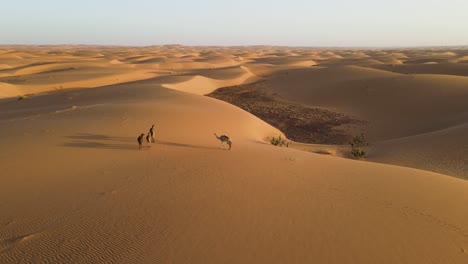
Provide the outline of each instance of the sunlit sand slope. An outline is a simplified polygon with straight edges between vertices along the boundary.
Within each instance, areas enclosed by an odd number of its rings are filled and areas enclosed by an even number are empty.
[[[466,210],[468,182],[437,174],[398,167],[341,159],[271,146],[260,141],[265,137],[277,134],[277,130],[245,112],[227,104],[211,99],[170,90],[151,85],[121,85],[89,90],[78,90],[20,100],[1,101],[1,125],[0,136],[1,151],[0,222],[0,262],[133,262],[146,263],[163,262],[184,263],[305,263],[313,261],[332,263],[428,263],[443,260],[452,263],[465,263],[468,259],[465,239],[468,220]],[[136,135],[146,131],[152,124],[156,124],[157,142],[141,151],[137,150]],[[212,132],[229,134],[234,142],[232,151],[222,150]]]

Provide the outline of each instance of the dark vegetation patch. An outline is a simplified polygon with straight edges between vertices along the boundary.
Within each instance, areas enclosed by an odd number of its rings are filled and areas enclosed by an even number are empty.
[[[347,115],[320,108],[309,107],[296,103],[284,101],[276,95],[270,94],[264,91],[264,83],[260,82],[258,83],[228,87],[218,89],[207,96],[222,100],[237,106],[249,112],[282,131],[290,139],[297,142],[321,144],[346,144],[350,139],[352,134],[366,123],[364,121],[353,118]]]

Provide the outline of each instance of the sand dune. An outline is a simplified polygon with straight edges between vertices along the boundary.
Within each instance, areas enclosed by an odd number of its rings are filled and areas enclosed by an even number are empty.
[[[236,71],[234,74],[238,76],[228,76],[232,74],[230,69],[223,69],[205,74],[209,76],[213,75],[217,77],[217,79],[205,77],[200,75],[193,76],[188,76],[180,77],[181,81],[180,82],[170,83],[163,84],[164,87],[186,92],[202,95],[208,94],[221,87],[233,86],[243,84],[250,82],[254,82],[259,80],[259,78],[251,72],[248,68],[244,67],[239,67],[240,71]]]
[[[372,149],[369,158],[373,161],[402,165],[410,167],[422,167],[429,170],[445,174],[457,176],[461,178],[466,178],[468,169],[468,140],[466,136],[468,132],[468,123],[463,124],[438,131],[431,132],[377,143]]]
[[[55,64],[35,65],[34,65],[30,67],[22,68],[13,72],[10,76],[30,75],[44,73],[73,69],[76,67],[80,67],[73,63],[53,63]]]
[[[380,65],[372,66],[379,69],[391,71],[404,74],[434,74],[449,75],[468,76],[467,65],[460,64],[454,63],[442,63],[444,64],[434,62],[434,63],[413,64],[397,65]]]
[[[147,262],[158,260],[203,262],[236,256],[227,262],[281,262],[293,259],[302,263],[313,259],[339,263],[351,258],[361,263],[371,262],[392,263],[400,259],[418,263],[423,253],[426,259],[444,258],[454,263],[466,261],[463,229],[468,216],[460,209],[468,202],[462,194],[468,186],[465,182],[430,173],[395,167],[350,161],[268,146],[260,139],[279,132],[254,117],[227,104],[210,99],[153,87],[123,85],[38,97],[24,102],[45,108],[53,101],[60,102],[64,95],[74,96],[69,105],[79,105],[70,111],[49,110],[2,121],[11,127],[12,136],[1,135],[2,145],[12,150],[2,160],[7,190],[2,190],[0,200],[5,201],[15,193],[28,193],[16,200],[15,205],[2,203],[2,259],[6,261],[24,260],[70,262],[100,261]],[[134,142],[134,127],[144,129],[154,122],[158,128],[158,144],[143,152],[136,151]],[[211,134],[213,130],[229,132],[235,140],[235,149],[231,152],[219,150],[218,144]],[[34,160],[35,166],[19,166],[19,156],[26,160]],[[348,244],[357,237],[361,240],[358,247]],[[39,154],[44,147],[48,149],[47,157]],[[20,140],[34,134],[35,141]],[[215,241],[222,241],[222,247],[212,247]],[[450,210],[446,206],[446,202],[451,201]],[[22,112],[29,107],[23,103]],[[271,248],[276,249],[272,257]]]
[[[459,76],[427,74],[407,75],[354,66],[339,66],[333,67],[309,70],[289,71],[287,75],[283,74],[271,78],[257,86],[262,91],[272,95],[278,95],[285,100],[302,104],[312,107],[324,108],[341,113],[346,113],[359,120],[363,120],[367,125],[361,128],[370,142],[378,146],[380,141],[410,137],[442,130],[467,123],[468,81],[467,77]],[[424,146],[431,146],[431,140],[438,142],[437,146],[464,146],[468,144],[465,134],[460,131],[450,137],[427,138],[426,142],[419,145],[407,144],[401,144],[399,151],[392,152],[390,147],[387,152],[388,161],[381,156],[375,159],[382,162],[413,167],[440,172],[464,178],[468,177],[467,156],[457,151],[451,151],[447,148],[435,148],[430,151]],[[404,159],[402,153],[406,151],[414,153],[413,159]],[[446,158],[436,159],[437,155],[442,155]],[[422,155],[420,151],[433,154]],[[368,160],[375,160],[371,154]],[[458,141],[450,141],[455,137]],[[447,158],[453,162],[447,163]]]
[[[12,68],[13,67],[7,64],[0,64],[0,70],[3,70]]]
[[[463,56],[464,49],[347,50],[267,47],[186,47],[177,45],[156,47],[5,47],[6,52],[0,51],[0,63],[11,66],[0,71],[0,145],[0,212],[0,263],[98,263],[102,262],[137,263],[467,263],[468,214],[466,210],[468,182],[446,175],[467,178],[467,123],[468,79],[462,74],[464,63],[423,66],[404,62],[432,57],[449,60]],[[378,163],[345,159],[346,146],[293,143],[292,148],[273,147],[266,139],[284,133],[236,106],[202,95],[224,86],[249,87],[284,104],[295,103],[305,108],[316,107],[366,120],[366,134],[373,142],[367,159]],[[146,132],[152,124],[156,125],[156,144],[146,144],[140,152],[135,137]],[[222,149],[213,132],[229,135],[233,141],[232,151]],[[421,73],[399,73],[400,68],[391,65],[392,58]],[[380,61],[384,66],[367,65],[370,60]],[[309,67],[308,61],[317,62],[319,66]],[[43,57],[51,64],[40,65]],[[18,95],[31,94],[20,101]]]
[[[468,63],[468,56],[463,56],[459,57],[455,59],[449,61],[449,62],[454,63]]]
[[[266,90],[272,93],[277,93],[289,100],[298,101],[309,105],[328,108],[355,115],[365,120],[371,121],[375,126],[368,131],[371,137],[378,140],[407,136],[425,132],[433,131],[460,124],[466,121],[466,103],[468,99],[468,81],[466,77],[435,75],[423,75],[411,76],[354,66],[336,67],[310,70],[292,71],[286,76],[280,76],[269,79],[264,85]],[[396,122],[397,126],[391,126]]]
[[[0,82],[0,98],[7,97],[12,97],[21,94],[18,88],[14,85],[2,82]]]

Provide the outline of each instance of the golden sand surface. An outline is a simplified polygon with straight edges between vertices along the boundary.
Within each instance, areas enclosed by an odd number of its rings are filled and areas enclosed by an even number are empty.
[[[0,46],[0,263],[468,263],[468,170],[468,51],[467,47],[394,49],[330,49],[257,46],[253,47],[191,47],[173,45],[148,47],[56,46]],[[362,129],[371,144],[364,161],[347,159],[348,145],[293,143],[288,149],[269,145],[268,138],[283,134],[281,119],[273,126],[253,114],[256,106],[250,111],[206,95],[230,86],[257,92],[275,102],[332,112],[366,122]],[[137,136],[146,132],[154,123],[156,131],[156,144],[144,143],[143,150],[138,149]],[[230,135],[233,150],[223,149],[213,133]],[[343,128],[344,136],[356,131]]]

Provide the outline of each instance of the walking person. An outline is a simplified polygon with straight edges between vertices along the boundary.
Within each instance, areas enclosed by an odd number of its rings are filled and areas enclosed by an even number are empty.
[[[143,147],[143,143],[144,135],[146,135],[142,133],[137,139],[139,146],[140,151]]]
[[[155,143],[155,137],[154,126],[156,125],[152,125],[152,126],[149,131],[149,132],[151,143]]]

